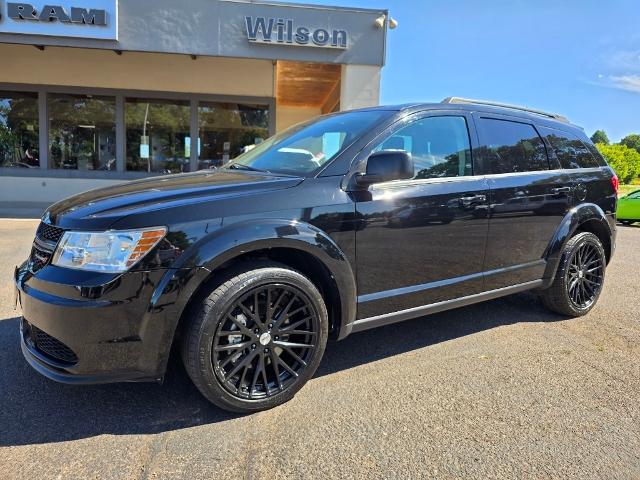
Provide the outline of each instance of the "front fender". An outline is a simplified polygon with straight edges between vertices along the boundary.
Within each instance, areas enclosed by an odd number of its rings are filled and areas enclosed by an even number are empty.
[[[335,282],[340,302],[341,324],[338,338],[343,338],[350,333],[356,314],[356,284],[354,275],[347,257],[337,245],[325,232],[310,224],[291,220],[271,219],[267,220],[252,220],[229,224],[214,231],[201,239],[187,250],[174,264],[161,281],[152,299],[151,311],[165,310],[170,336],[166,350],[168,351],[179,320],[189,302],[201,284],[210,278],[212,272],[227,262],[244,254],[259,250],[274,248],[287,248],[301,251],[312,255],[323,264]]]
[[[558,267],[563,249],[567,242],[575,233],[581,225],[588,221],[596,220],[608,234],[612,238],[613,234],[611,227],[604,211],[598,205],[591,203],[585,203],[572,208],[565,216],[561,222],[548,246],[544,256],[547,262],[543,279],[545,283],[543,288],[552,284]]]

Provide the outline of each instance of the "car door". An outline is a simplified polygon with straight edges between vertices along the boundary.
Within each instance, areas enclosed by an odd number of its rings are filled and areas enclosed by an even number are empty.
[[[617,215],[618,219],[624,223],[627,223],[640,221],[640,189],[623,197],[618,200],[618,206]]]
[[[484,171],[487,176],[490,192],[489,227],[485,263],[485,290],[491,290],[536,280],[542,278],[546,265],[544,253],[570,206],[571,196],[571,181],[565,171],[550,163],[545,143],[532,123],[517,117],[475,113],[474,118],[481,146],[478,153],[482,159]]]
[[[356,233],[356,251],[358,298],[358,318],[365,318],[399,311],[480,292],[483,288],[482,275],[487,230],[488,188],[486,181],[482,176],[475,176],[469,129],[470,118],[463,113],[447,111],[416,115],[383,133],[363,151],[361,157],[363,161],[370,153],[381,150],[402,149],[411,154],[414,164],[414,179],[375,184],[356,198],[356,213],[361,220],[361,226]]]

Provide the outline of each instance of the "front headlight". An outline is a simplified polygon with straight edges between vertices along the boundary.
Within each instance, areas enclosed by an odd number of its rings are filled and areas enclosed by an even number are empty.
[[[156,246],[166,233],[166,227],[155,227],[146,229],[97,232],[79,232],[69,231],[65,233],[56,249],[52,262],[53,265],[69,268],[110,273],[119,273],[124,272],[130,268]]]

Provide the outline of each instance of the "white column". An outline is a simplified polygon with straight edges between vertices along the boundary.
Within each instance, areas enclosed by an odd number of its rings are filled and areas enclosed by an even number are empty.
[[[340,110],[346,110],[374,106],[379,105],[380,91],[381,67],[377,66],[361,65],[342,65],[340,101]]]

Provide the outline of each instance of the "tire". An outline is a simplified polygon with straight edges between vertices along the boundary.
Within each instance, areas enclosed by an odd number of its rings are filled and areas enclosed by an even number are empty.
[[[182,357],[187,373],[200,392],[211,402],[219,407],[232,412],[247,413],[269,409],[286,402],[313,376],[322,358],[328,337],[328,315],[322,296],[314,284],[305,276],[283,265],[272,263],[247,264],[246,269],[230,274],[225,281],[213,289],[195,310],[182,339]]]
[[[633,222],[634,221],[626,220],[621,220],[620,223],[625,226],[630,226]]]
[[[563,250],[553,284],[549,288],[542,291],[540,295],[542,303],[550,310],[567,316],[576,317],[585,315],[595,306],[602,290],[605,276],[606,264],[606,256],[602,245],[597,236],[588,232],[582,232],[577,234],[568,241]]]

